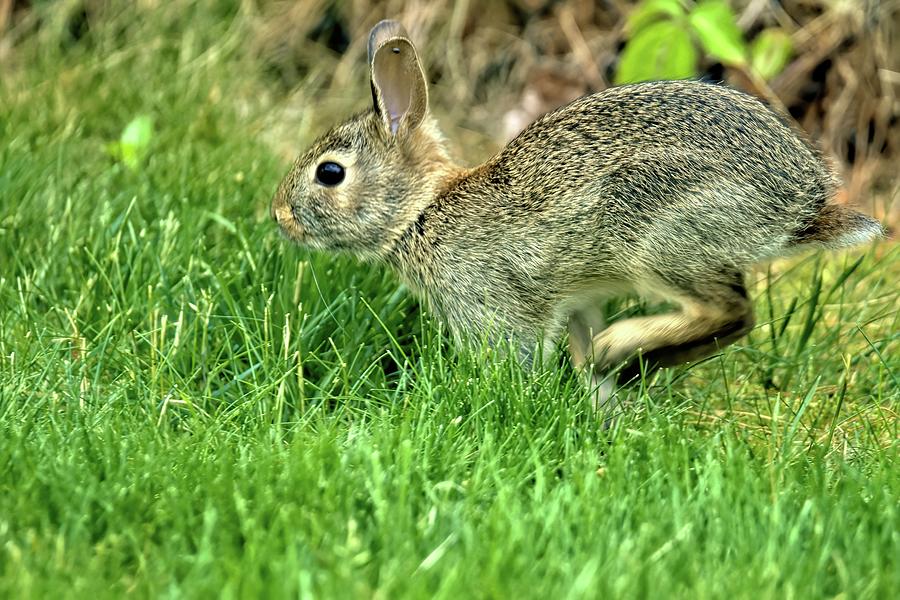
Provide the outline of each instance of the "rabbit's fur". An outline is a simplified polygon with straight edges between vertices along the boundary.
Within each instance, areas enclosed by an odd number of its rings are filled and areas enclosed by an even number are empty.
[[[702,358],[745,334],[754,322],[743,274],[755,263],[813,246],[836,248],[880,238],[882,227],[869,217],[830,203],[839,182],[816,152],[758,100],[724,86],[688,81],[642,83],[613,88],[575,101],[540,118],[485,164],[467,170],[452,162],[427,107],[427,86],[416,50],[399,24],[386,20],[372,30],[368,51],[374,107],[327,132],[295,164],[276,192],[271,211],[286,236],[309,247],[346,252],[391,265],[416,292],[425,297],[459,339],[515,340],[526,363],[539,343],[551,347],[568,323],[572,361],[599,375],[631,358],[617,378],[626,381],[638,375],[638,352],[649,369]],[[626,319],[605,327],[598,304],[604,297],[628,292],[674,301],[682,308],[672,314]],[[328,161],[344,166],[344,181],[329,187],[316,181],[317,166]]]

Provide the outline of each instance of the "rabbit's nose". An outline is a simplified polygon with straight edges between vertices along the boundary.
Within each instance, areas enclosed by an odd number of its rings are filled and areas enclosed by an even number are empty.
[[[284,186],[279,186],[270,204],[270,216],[279,224],[290,215],[291,206],[289,201],[289,197],[284,188]]]
[[[287,177],[280,182],[272,199],[270,206],[270,216],[277,222],[281,223],[279,216],[285,211],[290,212],[290,192],[291,186],[289,181],[291,177]]]
[[[279,225],[283,226],[287,223],[294,220],[292,214],[291,207],[286,203],[276,201],[272,203],[271,212],[272,217]]]
[[[290,239],[297,241],[304,239],[306,233],[304,228],[295,215],[294,210],[289,203],[273,201],[271,213],[278,226],[282,233]]]

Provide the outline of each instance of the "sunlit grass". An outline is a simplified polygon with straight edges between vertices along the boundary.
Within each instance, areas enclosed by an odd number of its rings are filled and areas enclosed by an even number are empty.
[[[900,392],[900,251],[888,244],[841,254],[811,255],[764,267],[752,276],[759,324],[748,338],[699,366],[668,370],[630,393],[630,408],[608,432],[591,413],[577,376],[565,365],[530,374],[511,361],[453,350],[436,325],[389,273],[342,258],[306,254],[280,240],[267,216],[267,200],[287,166],[261,139],[272,107],[265,78],[241,49],[242,10],[208,10],[214,3],[181,3],[195,11],[159,10],[140,19],[116,17],[86,40],[61,44],[22,42],[17,70],[0,84],[0,545],[0,592],[8,597],[159,595],[453,597],[812,596],[887,597],[900,586],[896,410]],[[147,159],[134,171],[121,164],[105,148],[133,118],[151,114],[156,126]],[[639,308],[618,303],[609,310],[622,316]]]

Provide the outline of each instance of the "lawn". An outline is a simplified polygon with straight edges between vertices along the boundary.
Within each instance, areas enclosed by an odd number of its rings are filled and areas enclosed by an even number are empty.
[[[336,257],[310,254],[281,240],[268,216],[268,200],[289,165],[271,139],[290,127],[280,116],[305,107],[274,83],[242,43],[254,17],[246,6],[202,1],[109,20],[82,36],[44,7],[45,24],[6,57],[0,91],[0,597],[486,597],[887,598],[900,591],[900,477],[897,409],[900,398],[900,248],[891,242],[843,253],[806,255],[760,268],[752,277],[759,323],[750,336],[702,365],[667,370],[629,393],[630,408],[609,431],[592,415],[577,376],[562,358],[543,372],[526,372],[510,361],[452,348],[436,323],[388,271]],[[154,125],[146,155],[127,165],[110,146],[139,115],[151,115]],[[307,91],[360,108],[369,97],[363,81],[355,89]],[[324,124],[297,128],[294,150],[299,151]],[[646,309],[627,299],[608,307],[613,317]]]

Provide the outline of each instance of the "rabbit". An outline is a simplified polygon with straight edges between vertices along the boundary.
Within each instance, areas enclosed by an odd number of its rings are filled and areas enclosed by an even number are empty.
[[[740,339],[754,326],[754,316],[744,274],[757,263],[811,248],[840,248],[874,241],[885,234],[878,221],[832,202],[839,180],[814,148],[757,99],[720,84],[692,81],[658,81],[617,86],[576,100],[539,118],[484,164],[467,169],[450,160],[443,135],[429,111],[426,77],[417,51],[401,24],[384,20],[372,28],[367,45],[373,107],[326,132],[298,159],[275,193],[270,210],[284,237],[312,249],[349,253],[361,259],[387,264],[445,322],[459,343],[487,338],[495,343],[511,342],[524,365],[532,364],[538,352],[547,357],[567,328],[571,362],[589,376],[598,409],[608,402],[616,387],[656,369],[701,359]],[[599,305],[605,298],[627,293],[674,302],[680,309],[667,314],[629,318],[606,325]]]

